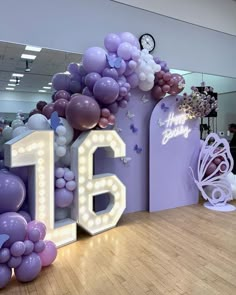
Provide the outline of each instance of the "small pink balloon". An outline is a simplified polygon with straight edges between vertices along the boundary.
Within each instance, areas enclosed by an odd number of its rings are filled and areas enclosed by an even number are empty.
[[[42,114],[48,118],[46,119],[50,119],[51,115],[54,111],[54,103],[50,103],[45,106],[44,107],[42,111]]]
[[[57,249],[55,244],[51,241],[44,241],[45,245],[45,249],[40,253],[38,253],[39,256],[43,267],[48,266],[53,263],[57,256]]]
[[[163,77],[164,82],[165,81],[169,81],[170,80],[172,76],[170,72],[168,72],[164,74]]]
[[[170,86],[166,84],[162,86],[162,91],[166,93],[170,90]]]
[[[61,117],[65,118],[65,114],[68,103],[68,100],[64,99],[59,99],[55,101],[54,106],[54,111],[56,111],[60,117]]]
[[[106,108],[103,108],[101,111],[102,117],[107,118],[110,116],[110,110]]]
[[[210,164],[209,165],[207,169],[205,174],[207,175],[205,176],[208,176],[212,174],[212,172],[213,174],[217,167],[214,163],[212,163]]]
[[[111,114],[108,119],[109,125],[114,125],[116,121],[116,119],[115,115]]]
[[[163,72],[165,71],[161,71],[157,73],[156,72],[156,76],[158,79],[162,79],[165,73]]]
[[[101,118],[99,121],[98,125],[100,126],[98,127],[105,128],[108,126],[108,122],[109,123],[107,118]]]
[[[159,79],[158,81],[158,85],[161,86],[162,86],[166,83],[165,82],[163,79]]]

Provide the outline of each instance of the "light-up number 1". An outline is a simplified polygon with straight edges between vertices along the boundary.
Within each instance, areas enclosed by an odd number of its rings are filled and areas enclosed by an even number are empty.
[[[67,219],[59,222],[54,222],[54,135],[53,131],[30,131],[20,136],[15,138],[5,144],[5,165],[9,167],[13,167],[30,166],[29,170],[28,187],[28,197],[31,215],[37,220],[46,224],[47,230],[47,234],[46,238],[54,241],[59,246],[69,243],[76,240],[76,222],[71,219]]]

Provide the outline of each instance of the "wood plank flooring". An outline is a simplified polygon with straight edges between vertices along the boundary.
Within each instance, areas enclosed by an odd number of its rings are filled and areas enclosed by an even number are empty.
[[[109,231],[93,237],[83,234],[79,236],[78,242],[59,249],[59,254],[55,263],[42,271],[39,277],[33,282],[26,284],[22,284],[13,279],[6,289],[2,290],[0,294],[35,295],[127,295],[236,295],[236,212],[226,213],[213,212],[203,208],[201,204],[154,213],[142,212],[124,215],[117,227]]]

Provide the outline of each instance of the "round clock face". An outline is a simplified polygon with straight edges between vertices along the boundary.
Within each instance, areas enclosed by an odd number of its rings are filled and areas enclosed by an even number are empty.
[[[154,50],[155,46],[155,40],[153,36],[149,34],[143,34],[140,38],[140,44],[142,49],[146,49],[150,52],[152,52]]]

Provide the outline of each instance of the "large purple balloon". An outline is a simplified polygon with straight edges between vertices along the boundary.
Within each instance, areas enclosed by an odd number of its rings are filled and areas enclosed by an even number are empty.
[[[26,186],[28,179],[28,167],[26,166],[23,167],[18,167],[10,168],[10,172],[18,176],[22,179]]]
[[[46,119],[50,119],[51,115],[54,111],[54,103],[50,103],[46,105],[43,109],[42,114],[48,118]]]
[[[40,240],[43,240],[45,238],[46,234],[46,228],[45,224],[39,221],[34,220],[30,222],[27,225],[28,232],[29,231],[33,229],[38,229],[40,233]]]
[[[130,85],[131,88],[135,88],[137,87],[139,83],[139,79],[137,74],[135,73],[131,74],[131,75],[127,77],[127,81]]]
[[[70,76],[68,74],[62,73],[58,73],[54,75],[52,79],[52,85],[55,90],[69,90]]]
[[[22,262],[21,262],[20,266],[15,269],[15,275],[17,280],[21,282],[29,282],[33,280],[37,277],[41,270],[41,266],[42,267],[40,256],[35,253],[31,253],[31,254],[27,256],[23,256]]]
[[[128,32],[123,32],[119,34],[120,38],[122,42],[127,42],[136,47],[139,48],[139,44],[138,46],[136,45],[140,43],[138,41],[138,40],[132,33]]]
[[[14,212],[18,211],[25,199],[26,191],[25,185],[21,179],[17,176],[7,171],[1,169],[0,174],[0,213],[10,212],[8,211]]]
[[[55,190],[55,202],[56,206],[60,208],[64,208],[70,206],[72,204],[73,198],[73,192],[70,191],[65,188],[60,188]]]
[[[82,94],[82,95],[89,96],[89,97],[93,97],[93,93],[92,90],[90,90],[87,86],[83,89]]]
[[[61,117],[65,118],[65,114],[68,103],[68,100],[64,99],[59,99],[55,101],[54,106],[54,111],[56,111],[60,117]]]
[[[70,92],[73,93],[77,93],[81,92],[82,88],[81,82],[77,80],[73,79],[71,79],[69,87]]]
[[[93,90],[94,85],[101,77],[101,75],[95,72],[94,72],[87,74],[85,78],[85,85],[91,90]]]
[[[45,241],[45,250],[44,248],[43,252],[39,253],[39,256],[41,260],[42,266],[48,266],[53,263],[57,256],[57,249],[55,244],[51,241]]]
[[[110,77],[117,81],[118,79],[118,73],[116,69],[114,68],[105,68],[102,74],[103,77]]]
[[[71,126],[75,129],[80,130],[82,131],[91,129],[96,126],[100,118],[101,111],[99,106],[95,99],[92,98],[84,95],[78,94],[73,96],[73,97],[69,103],[66,110],[66,118]]]
[[[88,73],[93,72],[101,73],[104,69],[106,65],[106,54],[105,50],[99,47],[91,47],[86,50],[83,57],[83,66],[84,68]]]
[[[76,63],[70,63],[67,68],[67,69],[71,74],[75,74],[75,75],[79,73],[79,65]]]
[[[112,78],[108,77],[103,77],[95,83],[93,90],[95,98],[100,102],[103,104],[108,104],[106,105],[113,103],[118,98],[119,94],[119,86],[117,82]]]
[[[10,238],[4,243],[4,247],[10,247],[14,242],[19,241],[24,241],[26,234],[27,227],[27,223],[25,219],[20,215],[14,212],[7,212],[9,213],[4,213],[0,215],[0,235],[5,234],[9,235]]]
[[[65,99],[69,101],[70,99],[70,95],[67,91],[63,90],[60,90],[56,92],[53,97],[53,101],[57,101],[59,99]]]
[[[121,41],[120,37],[117,34],[111,33],[107,35],[104,40],[104,45],[106,49],[110,52],[116,52],[121,42]]]
[[[12,270],[8,266],[4,264],[0,264],[0,288],[4,288],[9,282],[11,278],[12,274]]]

